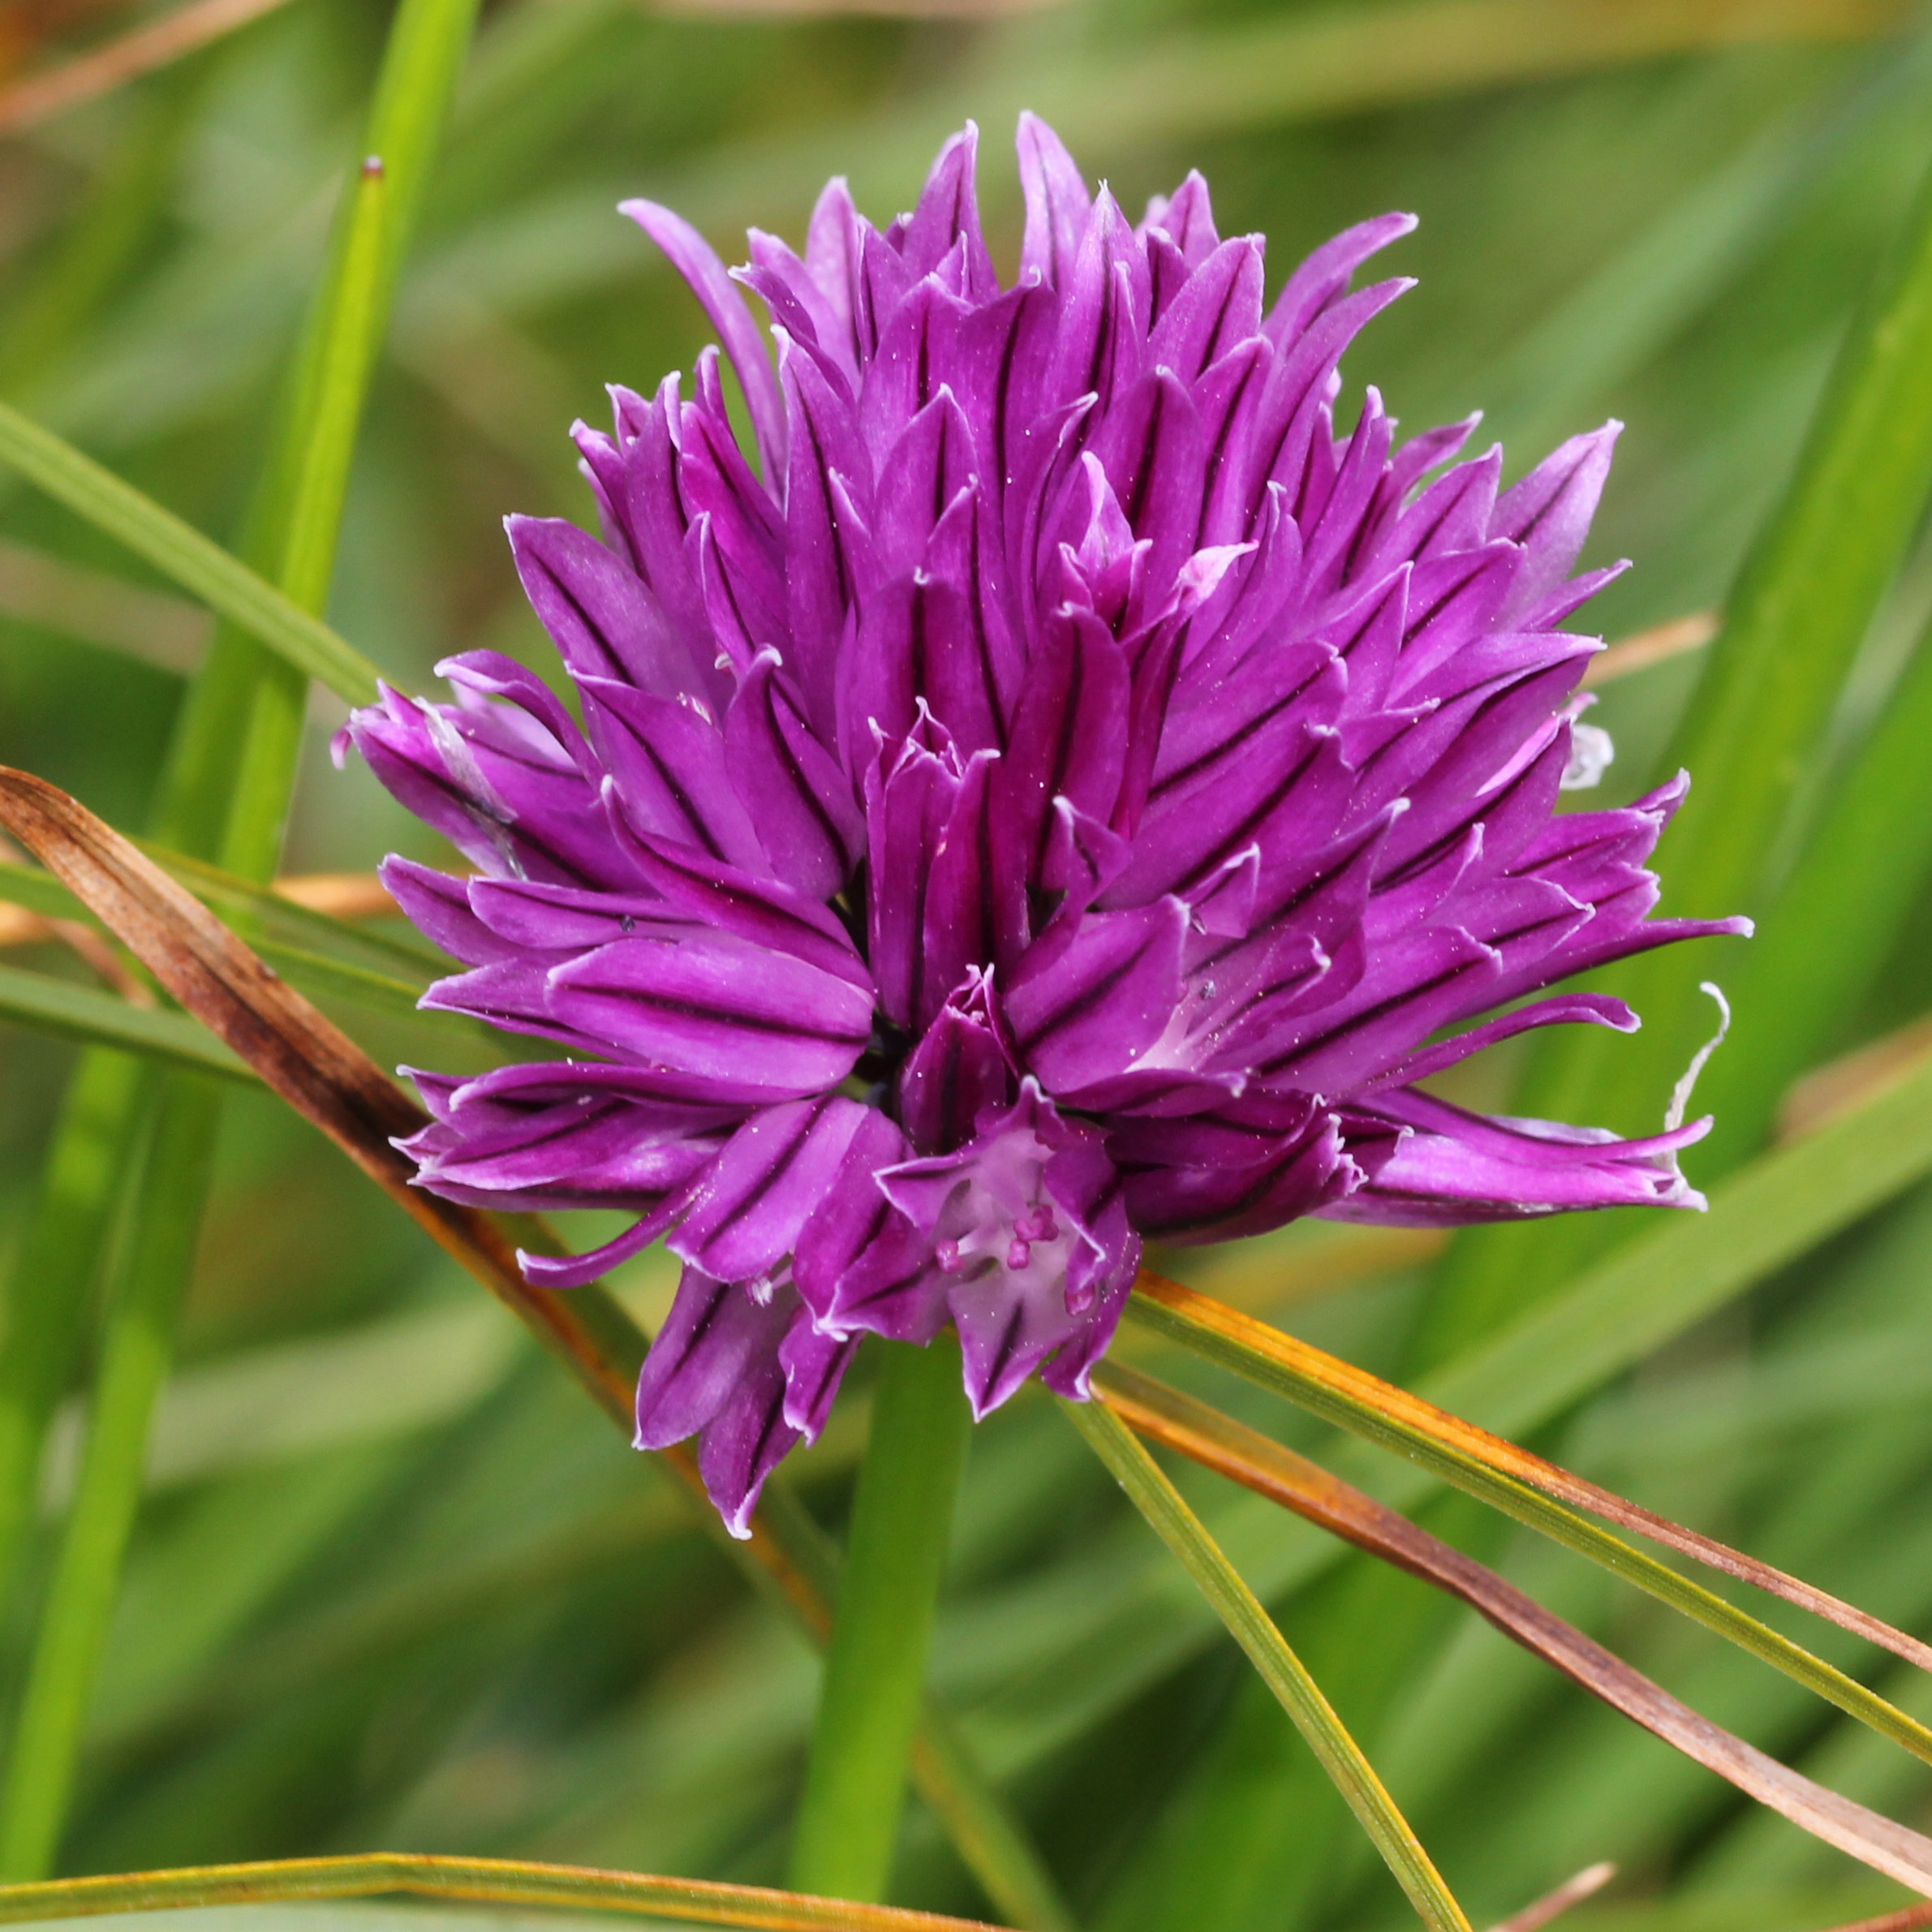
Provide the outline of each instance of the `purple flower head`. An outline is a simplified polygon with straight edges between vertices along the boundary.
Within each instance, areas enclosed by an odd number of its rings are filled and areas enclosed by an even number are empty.
[[[835,181],[818,201],[803,256],[755,231],[749,266],[728,273],[693,229],[653,203],[627,204],[704,304],[749,405],[757,467],[730,429],[716,348],[649,398],[616,389],[614,432],[575,431],[604,531],[514,518],[509,531],[525,587],[575,681],[581,722],[530,672],[487,651],[450,660],[451,705],[385,695],[347,729],[381,780],[475,866],[467,880],[392,859],[385,876],[416,923],[466,966],[425,1002],[562,1043],[570,1056],[461,1080],[416,1075],[434,1121],[409,1143],[424,1186],[486,1206],[623,1209],[630,1231],[578,1260],[527,1259],[532,1281],[569,1287],[665,1236],[686,1273],[638,1390],[638,1441],[656,1447],[695,1433],[713,1498],[741,1534],[769,1469],[820,1426],[860,1336],[959,1336],[975,1411],[997,1406],[1031,1374],[1075,1397],[1110,1338],[1146,1239],[1192,1243],[1259,1233],[1302,1216],[1437,1225],[1628,1203],[1698,1206],[1675,1160],[1705,1122],[1644,1139],[1462,1111],[1418,1084],[1500,1038],[1560,1021],[1634,1027],[1614,999],[1530,995],[1608,960],[1743,923],[1654,920],[1647,856],[1685,791],[1681,778],[1626,809],[1555,816],[1590,641],[1558,627],[1611,573],[1571,575],[1608,466],[1616,425],[1573,440],[1505,492],[1498,450],[1457,463],[1470,423],[1396,443],[1376,391],[1337,436],[1337,358],[1403,282],[1349,290],[1358,265],[1413,225],[1385,216],[1319,248],[1267,306],[1260,239],[1220,239],[1198,174],[1134,226],[1031,117],[1018,136],[1027,217],[1018,283],[1000,287],[976,217],[973,128],[947,144],[914,212],[876,230]],[[769,310],[775,364],[739,286]]]

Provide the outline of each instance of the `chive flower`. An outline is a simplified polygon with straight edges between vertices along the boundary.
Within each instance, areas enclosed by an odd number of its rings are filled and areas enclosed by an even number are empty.
[[[1267,303],[1261,238],[1220,239],[1198,174],[1134,226],[1031,116],[1018,137],[1026,216],[1017,281],[1002,288],[977,218],[973,127],[947,143],[914,212],[876,230],[835,180],[818,200],[802,256],[758,230],[736,271],[666,208],[626,204],[696,292],[742,389],[754,450],[733,432],[716,346],[649,398],[615,389],[613,432],[574,431],[603,528],[510,518],[517,568],[576,688],[576,715],[527,669],[487,650],[447,660],[451,704],[384,693],[345,732],[385,784],[476,868],[463,878],[392,858],[384,876],[415,923],[465,966],[424,1002],[562,1044],[566,1057],[415,1079],[433,1121],[407,1143],[425,1188],[484,1207],[623,1210],[629,1230],[576,1259],[524,1259],[531,1282],[569,1288],[665,1237],[685,1272],[637,1392],[640,1446],[696,1436],[710,1494],[740,1535],[770,1469],[820,1428],[863,1334],[923,1343],[955,1328],[975,1414],[1001,1405],[1030,1375],[1081,1398],[1150,1241],[1194,1244],[1254,1234],[1304,1216],[1432,1226],[1635,1203],[1701,1207],[1676,1160],[1707,1121],[1645,1138],[1465,1111],[1422,1082],[1504,1037],[1560,1022],[1634,1027],[1617,1000],[1544,989],[1607,961],[1745,923],[1655,919],[1648,855],[1686,789],[1682,777],[1623,809],[1555,815],[1566,770],[1603,755],[1573,742],[1580,673],[1599,643],[1560,626],[1614,571],[1572,574],[1608,467],[1616,425],[1574,439],[1505,491],[1499,450],[1457,462],[1474,420],[1401,442],[1373,388],[1345,434],[1333,421],[1343,349],[1407,284],[1349,287],[1358,267],[1414,226],[1403,214],[1363,222],[1316,250]],[[768,311],[774,359],[741,287]]]

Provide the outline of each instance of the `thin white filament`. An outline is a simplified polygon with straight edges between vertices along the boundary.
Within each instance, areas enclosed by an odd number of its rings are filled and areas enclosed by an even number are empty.
[[[1685,1072],[1673,1089],[1664,1122],[1665,1132],[1674,1132],[1682,1125],[1698,1079],[1708,1061],[1726,1039],[1732,1018],[1731,1009],[1721,989],[1714,982],[1701,982],[1699,990],[1710,996],[1719,1008],[1720,1020],[1717,1032],[1697,1050]]]

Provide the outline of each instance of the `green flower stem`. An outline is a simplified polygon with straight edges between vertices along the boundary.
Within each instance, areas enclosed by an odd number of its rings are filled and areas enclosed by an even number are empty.
[[[895,1849],[914,1730],[919,1718],[928,1645],[968,1428],[957,1345],[944,1336],[928,1348],[884,1342],[871,1436],[860,1478],[791,1857],[790,1883],[795,1889],[868,1902],[884,1898]]]
[[[404,0],[392,28],[372,111],[366,153],[338,226],[250,517],[244,555],[276,579],[278,589],[45,432],[0,405],[0,455],[185,581],[191,574],[225,617],[176,728],[154,826],[157,837],[258,884],[273,877],[292,795],[309,674],[372,695],[364,665],[345,660],[318,614],[328,595],[356,436],[401,256],[474,22],[477,0]],[[139,1498],[149,1417],[170,1363],[176,1315],[187,1285],[220,1119],[220,1092],[202,1076],[166,1076],[150,1153],[131,1200],[78,1486],[39,1627],[0,1807],[0,1873],[31,1880],[52,1869],[71,1795],[82,1729]]]
[[[913,1783],[1005,1923],[1032,1932],[1077,1932],[1077,1922],[1023,1827],[1004,1800],[948,1710],[928,1693],[923,1699],[909,1759]],[[779,1614],[796,1620],[815,1646],[823,1649],[828,1641],[845,1560],[835,1543],[794,1491],[780,1480],[768,1485],[757,1512],[758,1529],[799,1587],[790,1587],[747,1546],[728,1537],[708,1498],[699,1500],[700,1521]],[[572,1308],[592,1335],[605,1371],[585,1380],[587,1389],[628,1436],[634,1425],[630,1391],[646,1351],[646,1340],[630,1315],[600,1285],[572,1292]],[[541,1223],[511,1216],[505,1223],[523,1245],[549,1250]]]
[[[1470,1932],[1469,1921],[1362,1751],[1258,1599],[1132,1430],[1099,1402],[1061,1404],[1065,1413],[1149,1523],[1181,1562],[1297,1728],[1431,1932]]]
[[[177,1074],[168,1078],[128,1220],[125,1254],[107,1326],[75,1500],[45,1603],[0,1807],[0,1872],[10,1877],[39,1876],[51,1869],[71,1796],[80,1736],[97,1662],[115,1602],[123,1555],[140,1495],[149,1415],[170,1367],[178,1310],[193,1257],[219,1113],[219,1090],[208,1080]]]

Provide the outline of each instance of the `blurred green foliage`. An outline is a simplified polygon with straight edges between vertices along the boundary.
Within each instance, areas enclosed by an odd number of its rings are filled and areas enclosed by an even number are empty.
[[[407,687],[450,649],[487,643],[544,663],[497,526],[510,509],[589,516],[565,431],[613,380],[648,389],[704,339],[697,308],[612,204],[641,191],[684,208],[728,253],[747,221],[796,235],[820,179],[844,170],[875,216],[906,204],[945,128],[969,112],[985,124],[996,252],[1018,252],[1010,116],[1036,105],[1130,205],[1200,166],[1224,231],[1265,230],[1276,273],[1345,222],[1397,205],[1424,217],[1391,265],[1422,281],[1350,357],[1413,428],[1485,405],[1517,472],[1549,442],[1614,413],[1629,425],[1589,561],[1637,560],[1592,610],[1611,635],[1718,604],[1790,467],[1835,346],[1932,154],[1932,37],[1895,8],[1630,3],[1617,33],[1603,5],[1090,0],[979,19],[657,15],[621,0],[498,0],[485,15],[411,260],[352,480],[330,622]],[[65,1871],[383,1847],[529,1856],[770,1882],[781,1871],[818,1680],[813,1655],[720,1556],[668,1483],[338,1155],[263,1093],[230,1101],[179,1352],[90,1719]],[[974,1434],[932,1676],[1025,1818],[1084,1923],[1112,1932],[1296,1932],[1402,1922],[1405,1908],[1286,1720],[1037,1389]],[[235,538],[389,23],[381,0],[298,0],[168,67],[0,142],[0,393],[222,540]],[[1270,1602],[1474,1917],[1503,1914],[1598,1857],[1621,1861],[1619,1887],[1566,1922],[1609,1932],[1795,1932],[1884,1908],[1895,1894],[1628,1727],[1419,1584],[1351,1558]],[[1657,1349],[1538,1439],[1585,1473],[1932,1635],[1932,1195],[1895,1200]],[[200,621],[157,577],[63,510],[0,478],[0,759],[48,776],[123,828],[146,820]],[[1498,1530],[1458,1500],[1426,1517],[1722,1723],[1860,1799],[1926,1827],[1932,1773],[1574,1558]],[[1427,1250],[1306,1228],[1170,1268],[1383,1373],[1414,1367],[1446,1318]],[[1773,852],[1790,864],[1886,704],[1932,609],[1932,558],[1921,542],[1876,617]],[[385,850],[436,853],[362,772],[327,764],[334,700],[314,698],[285,869],[366,871]],[[16,1246],[72,1055],[41,1033],[0,1030],[0,1233]],[[1932,897],[1878,866],[1905,925],[1848,1009],[1805,1020],[1822,1052],[1852,1048],[1932,1010]],[[1645,789],[1697,674],[1688,656],[1606,689],[1617,797]],[[73,1471],[75,1407],[55,1426],[28,1574],[0,1624],[0,1728],[8,1727]],[[1252,1580],[1294,1576],[1309,1532],[1189,1470],[1181,1487]],[[1287,1408],[1134,1332],[1131,1357],[1319,1455],[1332,1439]],[[868,1408],[862,1376],[795,1481],[827,1525],[842,1528]],[[988,1908],[916,1806],[901,1843],[895,1898],[972,1913]],[[1772,1607],[1769,1620],[1926,1719],[1932,1695],[1909,1672]],[[1530,1274],[1527,1230],[1464,1245],[1452,1282]],[[411,1056],[420,1022],[332,1005],[379,1059]],[[647,1319],[667,1304],[669,1265],[648,1255],[617,1283]],[[7,959],[80,983],[80,965],[44,944]],[[1689,968],[1745,984],[1734,941]],[[1477,1076],[1500,1103],[1520,1069],[1505,1051]],[[368,1932],[389,1932],[389,1910],[327,1908]],[[1883,796],[1853,832],[1887,833]]]

